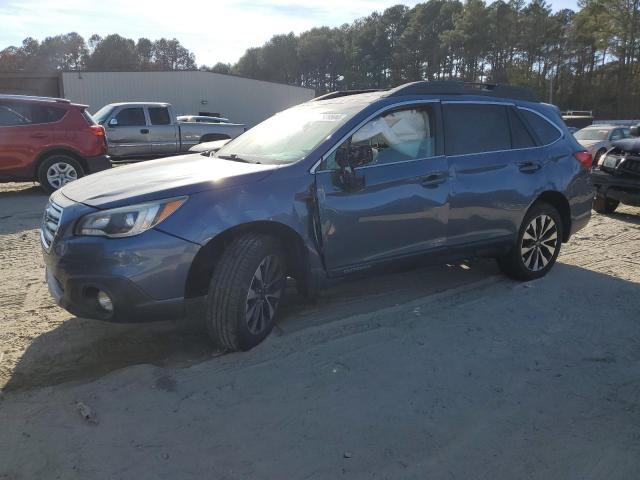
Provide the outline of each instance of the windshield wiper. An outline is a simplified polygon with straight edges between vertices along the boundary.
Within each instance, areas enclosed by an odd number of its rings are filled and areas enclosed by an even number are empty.
[[[217,155],[217,158],[247,163],[255,163],[259,164],[261,162],[255,162],[242,158],[235,154],[232,154],[228,155]]]

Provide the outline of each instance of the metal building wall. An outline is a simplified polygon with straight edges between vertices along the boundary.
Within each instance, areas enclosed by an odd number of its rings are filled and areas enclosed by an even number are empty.
[[[89,111],[93,113],[108,103],[131,101],[148,101],[169,102],[174,106],[178,114],[196,114],[200,112],[218,112],[235,122],[244,123],[250,127],[279,111],[314,98],[314,91],[309,89],[208,72],[190,71],[172,71],[170,72],[63,72],[62,77],[62,87],[64,96],[74,102],[89,105]]]

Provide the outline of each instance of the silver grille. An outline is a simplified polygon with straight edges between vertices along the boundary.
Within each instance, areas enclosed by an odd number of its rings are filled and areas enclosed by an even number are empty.
[[[62,215],[63,209],[54,203],[49,201],[44,213],[41,230],[41,241],[44,248],[48,251],[51,247],[59,228]]]

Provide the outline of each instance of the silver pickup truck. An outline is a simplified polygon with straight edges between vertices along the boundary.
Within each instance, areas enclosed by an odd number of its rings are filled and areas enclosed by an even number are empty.
[[[174,108],[168,103],[134,102],[108,104],[92,115],[94,120],[105,127],[108,144],[108,153],[114,160],[166,156],[188,151],[190,147],[199,143],[234,138],[245,131],[245,126],[241,124],[225,123],[178,123]]]

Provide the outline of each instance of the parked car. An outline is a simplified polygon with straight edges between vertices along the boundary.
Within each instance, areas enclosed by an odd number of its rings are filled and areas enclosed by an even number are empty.
[[[640,139],[635,138],[614,141],[611,149],[602,156],[598,165],[592,172],[592,182],[596,189],[596,195],[593,206],[596,212],[605,214],[614,212],[620,203],[635,206],[640,206]],[[631,127],[631,133],[637,137],[640,133],[638,127]]]
[[[225,123],[179,123],[172,106],[168,103],[130,102],[109,104],[105,106],[93,115],[94,119],[106,128],[110,156],[115,160],[157,157],[166,156],[188,151],[191,146],[203,142],[234,138],[244,132],[244,125]]]
[[[74,104],[64,99],[13,95],[0,95],[0,182],[37,181],[45,191],[50,192],[70,182],[88,174],[110,168],[111,164],[106,154],[107,149],[104,129],[95,123],[86,111],[87,106]]]
[[[258,344],[272,329],[284,291],[285,277],[294,278],[302,295],[313,298],[320,288],[342,278],[373,273],[387,268],[448,261],[476,255],[495,257],[504,273],[523,281],[543,277],[554,265],[562,244],[588,223],[594,193],[588,176],[592,158],[568,132],[556,107],[537,102],[527,90],[491,85],[481,87],[454,82],[416,82],[388,90],[368,92],[335,92],[278,113],[220,149],[215,156],[191,155],[123,167],[66,186],[51,196],[41,231],[49,288],[59,304],[78,316],[121,322],[180,315],[193,303],[206,303],[206,323],[212,339],[226,350],[246,350]]]
[[[632,137],[629,127],[617,125],[592,125],[576,132],[574,135],[578,142],[591,153],[593,160],[593,165],[596,166],[600,158],[612,145],[613,140],[614,141]]]
[[[189,152],[196,153],[214,153],[221,149],[224,146],[232,140],[227,139],[225,140],[221,140],[210,142],[205,142],[195,145],[189,149]]]
[[[186,115],[182,115],[177,117],[177,121],[180,123],[233,123],[228,119],[223,117],[201,116]]]

